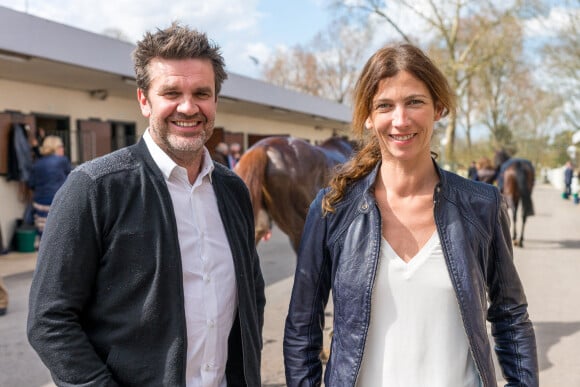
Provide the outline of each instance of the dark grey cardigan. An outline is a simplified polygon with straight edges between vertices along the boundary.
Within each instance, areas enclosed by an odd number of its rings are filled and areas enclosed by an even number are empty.
[[[55,198],[42,240],[30,294],[28,339],[59,385],[108,386],[185,386],[186,333],[181,261],[176,223],[171,198],[162,174],[148,152],[146,145],[142,140],[137,144],[84,164],[72,172]],[[264,283],[255,246],[252,209],[246,186],[235,174],[222,166],[216,165],[212,178],[220,212],[234,259],[239,303],[237,317],[230,335],[227,371],[228,386],[260,386],[260,356],[262,344],[261,334],[265,302]]]

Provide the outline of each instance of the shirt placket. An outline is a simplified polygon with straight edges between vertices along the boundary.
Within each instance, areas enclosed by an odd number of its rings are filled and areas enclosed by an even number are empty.
[[[215,354],[217,350],[217,342],[216,327],[218,307],[218,301],[212,262],[208,259],[207,252],[207,244],[206,234],[211,231],[207,229],[206,218],[198,215],[203,213],[202,207],[207,199],[203,196],[203,188],[198,186],[193,188],[192,195],[192,206],[196,215],[196,222],[198,226],[199,236],[198,250],[201,264],[203,283],[203,291],[204,309],[206,321],[206,337],[203,354],[202,372],[202,380],[203,386],[211,386],[210,380],[215,380],[214,376],[217,368]]]

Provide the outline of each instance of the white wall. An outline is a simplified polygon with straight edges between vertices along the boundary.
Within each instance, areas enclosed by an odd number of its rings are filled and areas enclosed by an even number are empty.
[[[52,87],[22,82],[11,81],[0,79],[0,111],[12,110],[27,114],[31,113],[66,116],[70,117],[71,141],[71,158],[73,163],[77,162],[76,124],[79,119],[97,118],[104,121],[113,120],[135,122],[137,134],[141,135],[148,125],[148,121],[142,116],[136,99],[126,99],[110,97],[103,101],[91,98],[87,92]],[[266,120],[256,117],[242,116],[224,113],[219,106],[216,118],[216,126],[221,127],[230,132],[240,132],[260,135],[287,134],[300,138],[308,139],[312,142],[330,137],[332,133],[331,129],[315,130],[309,126],[303,126],[290,123]],[[2,232],[4,245],[8,245],[14,230],[14,225],[17,218],[22,218],[26,204],[19,199],[18,182],[7,182],[4,176],[0,176],[0,225]]]

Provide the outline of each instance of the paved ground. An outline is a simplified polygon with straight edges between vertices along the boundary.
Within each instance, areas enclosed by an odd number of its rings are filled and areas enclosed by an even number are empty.
[[[541,386],[580,386],[580,280],[580,206],[561,199],[559,191],[550,186],[540,185],[533,191],[537,215],[527,220],[525,248],[515,248],[515,260],[528,297],[530,315],[536,330],[539,353]],[[286,274],[273,279],[266,291],[267,299],[264,333],[263,370],[263,387],[280,387],[285,385],[282,357],[282,344],[283,326],[293,279]],[[7,276],[33,270],[36,254],[8,254],[0,257],[0,274]],[[275,237],[271,244],[258,247],[267,259],[289,259],[292,253],[285,238]]]

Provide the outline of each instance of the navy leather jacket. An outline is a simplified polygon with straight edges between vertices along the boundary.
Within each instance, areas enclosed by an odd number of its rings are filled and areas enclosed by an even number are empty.
[[[285,328],[284,347],[285,370],[288,387],[321,385],[322,367],[319,357],[323,342],[324,310],[332,288],[334,311],[334,333],[324,379],[326,386],[354,386],[361,364],[370,319],[371,299],[381,240],[381,217],[373,195],[373,187],[379,166],[374,171],[351,186],[342,201],[335,206],[335,212],[322,216],[321,201],[326,191],[321,191],[311,205],[299,251],[293,291]],[[466,179],[435,167],[441,177],[433,196],[435,222],[469,342],[469,347],[483,386],[496,386],[496,381],[491,348],[486,329],[486,320],[491,323],[496,353],[508,386],[538,386],[538,369],[534,330],[528,316],[526,298],[514,264],[507,209],[496,187]]]

